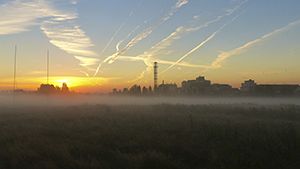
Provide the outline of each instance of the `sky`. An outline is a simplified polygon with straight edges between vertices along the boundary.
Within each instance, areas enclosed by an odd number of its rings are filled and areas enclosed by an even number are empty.
[[[130,87],[134,84],[149,86],[153,84],[153,63],[158,61],[159,69],[159,80],[180,85],[183,80],[193,79],[201,75],[215,83],[226,83],[238,88],[244,80],[254,79],[259,83],[294,84],[300,84],[300,0],[164,0],[158,1],[146,0],[15,0],[0,0],[0,90],[13,90],[13,83],[15,46],[17,46],[17,89],[34,90],[42,83],[46,83],[46,66],[47,50],[49,50],[50,62],[50,83],[60,86],[64,81],[74,90],[81,92],[106,92],[114,88]]]

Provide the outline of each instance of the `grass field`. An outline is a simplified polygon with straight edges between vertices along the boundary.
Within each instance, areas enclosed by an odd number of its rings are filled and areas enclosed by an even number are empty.
[[[91,106],[23,107],[14,108],[5,106],[0,107],[0,169],[135,169],[275,169],[300,169],[300,106],[280,106],[270,107],[256,106],[210,105],[189,106],[181,105],[159,105],[121,106],[89,105]]]

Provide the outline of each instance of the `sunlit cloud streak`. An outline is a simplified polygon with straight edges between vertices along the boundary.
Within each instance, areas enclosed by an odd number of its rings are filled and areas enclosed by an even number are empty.
[[[49,20],[44,21],[41,26],[41,29],[49,39],[51,43],[67,53],[73,55],[76,59],[80,61],[80,66],[87,67],[93,66],[98,63],[97,54],[91,49],[94,45],[91,40],[76,22],[77,14],[73,12],[66,12],[60,13],[62,12],[54,10],[57,14],[52,14]]]
[[[235,17],[231,20],[232,21],[226,23],[223,25],[216,31],[209,36],[203,41],[194,48],[188,52],[180,58],[173,64],[171,65],[159,74],[167,73],[166,72],[170,70],[174,67],[178,65],[178,63],[182,62],[185,58],[189,56],[200,49],[202,47],[208,43],[210,41],[220,32],[230,23],[236,20],[239,16],[239,15]]]
[[[120,56],[118,60],[123,61],[128,61],[135,62],[140,61],[145,62],[149,61],[148,59],[141,57],[124,56]],[[182,62],[177,65],[179,66],[195,68],[208,68],[208,66],[200,65],[191,64],[186,62]],[[159,62],[161,64],[167,65],[171,65],[175,63],[174,61],[170,61],[158,59],[156,59],[149,62],[153,63],[154,62]]]
[[[151,51],[146,52],[146,55],[153,56],[161,54],[159,52],[171,46],[175,40],[179,40],[185,34],[192,33],[200,30],[220,21],[225,17],[230,16],[235,13],[235,12],[241,8],[241,6],[248,2],[248,0],[245,0],[241,2],[233,8],[229,9],[226,10],[225,14],[220,15],[213,19],[204,23],[199,26],[193,27],[181,26],[179,27],[173,32],[168,36],[155,45],[149,50]],[[196,19],[197,21],[197,17],[193,19]]]
[[[178,27],[177,29],[162,40],[153,46],[147,51],[142,55],[136,57],[143,57],[146,65],[147,66],[146,71],[144,71],[137,77],[140,78],[144,78],[143,75],[145,75],[147,70],[149,74],[152,69],[154,60],[157,60],[156,56],[167,54],[171,51],[165,51],[163,54],[162,51],[163,51],[172,45],[175,40],[180,40],[183,35],[195,32],[200,30],[220,21],[225,17],[230,16],[240,9],[242,5],[243,5],[248,2],[248,0],[244,0],[237,5],[233,8],[229,9],[226,10],[225,14],[220,15],[213,19],[204,23],[199,26],[194,27],[182,26]],[[169,65],[171,66],[177,64],[177,65],[181,62],[171,62],[173,63]],[[199,66],[202,67],[206,67],[207,69],[207,66]],[[197,21],[197,16],[196,18],[194,17]],[[211,36],[215,36],[214,34]],[[211,39],[210,36],[209,39]]]
[[[163,71],[162,70],[161,74],[165,73],[171,69],[176,66],[181,62],[187,57],[189,56],[202,47],[211,40],[218,34],[216,33],[219,33],[222,28],[223,30],[223,27],[222,27],[208,37],[197,46],[184,55],[179,59]]]
[[[80,65],[84,67],[88,67],[93,65],[99,60],[96,58],[91,58],[79,56],[74,56],[76,59],[80,61]]]
[[[122,30],[127,23],[130,18],[134,15],[135,11],[135,9],[132,9],[129,13],[124,22],[120,24],[120,25],[113,34],[112,36],[107,43],[103,49],[100,54],[100,56],[102,56],[110,46],[115,39],[116,37]],[[138,5],[137,7],[138,9],[141,5],[143,1],[144,0],[140,0]],[[119,42],[117,43],[120,44],[123,42],[121,41]]]
[[[137,25],[124,39],[119,41],[116,46],[116,50],[119,51],[120,51],[120,47],[124,41],[125,41],[131,37],[141,26],[139,25]]]
[[[133,83],[142,80],[145,76],[145,75],[150,73],[153,68],[153,64],[154,62],[158,62],[159,64],[166,65],[172,65],[176,63],[174,61],[170,61],[154,58],[150,58],[138,56],[139,57],[125,56],[119,56],[118,60],[124,61],[137,62],[144,62],[145,65],[147,65],[146,69],[139,74],[135,79],[128,81],[131,83]],[[205,65],[197,65],[185,62],[179,62],[181,63],[177,63],[177,65],[182,67],[197,68],[207,69],[210,68],[209,66]]]
[[[72,55],[79,60],[81,66],[91,66],[99,62],[97,59],[92,57],[97,57],[96,53],[90,48],[94,46],[91,40],[76,22],[77,17],[77,13],[68,11],[61,11],[53,7],[52,1],[38,0],[14,0],[0,6],[1,15],[0,16],[0,35],[14,34],[23,32],[28,31],[31,26],[40,26],[42,31],[49,39],[50,43],[59,48],[67,53]],[[77,5],[77,0],[70,0],[69,2],[74,5]]]
[[[287,31],[293,27],[300,24],[300,20],[297,20],[297,21],[289,23],[289,24],[285,26],[275,30],[260,37],[252,41],[248,42],[241,46],[232,50],[225,52],[220,53],[218,56],[211,64],[206,70],[211,69],[216,69],[221,68],[224,62],[230,58],[241,54],[260,43],[261,43],[270,38],[280,33]]]
[[[109,40],[105,46],[102,50],[100,54],[101,57],[111,45],[113,41],[114,41],[116,37],[123,29],[129,20],[134,14],[135,13],[135,9],[132,9],[129,14],[128,16],[123,23],[121,23],[117,30],[114,32],[112,36]],[[99,63],[94,74],[94,78],[99,72],[100,68],[101,68],[103,63],[105,63],[104,61]],[[117,52],[120,50],[119,47],[125,40],[124,38],[124,40],[120,40],[117,44],[116,46]],[[129,38],[140,26],[137,26],[134,30],[130,32],[128,36],[125,38]],[[140,7],[143,1],[144,0],[140,0],[138,5],[138,9]]]
[[[97,75],[99,70],[103,63],[108,63],[110,64],[114,62],[118,59],[118,57],[124,54],[130,49],[146,38],[150,35],[151,35],[154,30],[161,25],[167,21],[183,6],[187,4],[188,4],[189,1],[187,0],[178,0],[175,6],[173,6],[171,10],[156,23],[153,25],[147,28],[128,42],[125,46],[118,51],[115,52],[115,53],[108,57],[101,63],[99,65],[96,72],[95,71],[95,76]]]
[[[48,11],[40,7],[44,4],[39,3],[36,1],[8,1],[10,2],[1,5],[0,8],[1,13],[0,18],[0,35],[5,35],[21,33],[21,32],[28,31],[30,27],[31,27],[38,24],[37,19],[43,18],[48,16],[47,13]]]
[[[289,24],[285,26],[268,33],[252,41],[248,42],[241,46],[232,50],[220,53],[218,56],[211,64],[207,65],[196,65],[183,62],[178,62],[159,60],[155,60],[162,64],[172,65],[176,64],[178,66],[189,67],[200,68],[205,70],[203,72],[213,69],[217,69],[222,67],[224,62],[231,57],[239,55],[245,52],[251,48],[256,46],[257,45],[274,36],[283,32],[287,31],[295,26],[300,25],[300,20],[297,20],[297,21],[289,23]],[[144,58],[138,57],[123,57],[119,59],[126,60],[130,60],[132,61],[137,60],[144,61]],[[137,80],[142,79],[147,71],[143,71],[135,80]],[[207,40],[211,38],[214,34],[211,35],[211,36],[206,39]]]
[[[239,47],[236,48],[229,51],[221,52],[217,57],[211,64],[207,65],[198,65],[205,69],[202,71],[205,72],[209,70],[222,68],[224,63],[229,59],[234,56],[237,56],[248,51],[249,49],[254,47],[259,44],[262,43],[267,40],[278,34],[282,33],[289,30],[294,27],[300,25],[300,20],[298,20],[293,22],[292,22],[285,26],[268,33],[254,40],[248,42]]]

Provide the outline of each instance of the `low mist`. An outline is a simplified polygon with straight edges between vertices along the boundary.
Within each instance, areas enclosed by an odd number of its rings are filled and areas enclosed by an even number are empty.
[[[15,96],[7,94],[5,95],[0,95],[0,106],[63,106],[86,105],[148,105],[167,104],[174,105],[178,104],[185,105],[212,105],[216,104],[221,105],[233,104],[238,105],[300,105],[300,98],[292,97],[141,97],[119,96],[97,95],[83,95],[61,96],[53,96],[31,95],[17,95]]]

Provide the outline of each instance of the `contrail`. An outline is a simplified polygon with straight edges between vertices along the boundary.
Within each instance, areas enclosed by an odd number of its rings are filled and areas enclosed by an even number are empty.
[[[221,31],[231,22],[228,22],[223,25],[216,31],[208,37],[197,46],[191,50],[179,59],[173,64],[167,68],[163,71],[162,70],[161,74],[165,73],[171,69],[187,57],[189,56],[202,47],[211,40]],[[237,16],[235,17],[230,21],[232,22],[238,18],[240,16]]]
[[[135,9],[132,9],[125,21],[124,21],[114,33],[103,50],[101,51],[100,56],[101,56],[105,53],[108,48],[112,43],[116,37],[121,31],[127,23],[130,18],[134,15]],[[94,74],[94,77],[97,76],[98,73],[104,62],[100,62],[98,65]],[[144,0],[140,0],[139,3],[138,8],[140,7],[143,1]],[[118,47],[118,46],[123,42],[119,41],[117,45],[117,49]],[[127,36],[131,36],[131,32],[130,34]],[[119,51],[118,49],[117,51]],[[132,32],[133,34],[133,31]]]
[[[106,45],[103,49],[100,54],[100,56],[102,56],[114,40],[115,38],[123,28],[126,24],[126,22],[123,22],[114,33]]]
[[[148,62],[148,59],[147,58],[139,57],[124,56],[120,56],[119,59],[119,60],[124,61],[128,61],[135,62],[137,61]],[[191,64],[186,62],[182,62],[177,64],[179,65],[179,66],[195,68],[208,68],[208,66],[200,65]],[[154,61],[161,63],[159,64],[171,65],[175,63],[174,61],[170,61],[158,59],[154,59],[150,61],[151,63],[156,62]]]
[[[191,33],[207,27],[211,25],[212,24],[216,23],[222,19],[227,16],[230,16],[235,12],[241,8],[241,6],[248,2],[248,0],[245,0],[243,1],[231,9],[226,10],[225,14],[217,16],[216,18],[205,23],[199,26],[195,27],[187,27],[181,26],[177,28],[177,29],[164,39],[151,48],[153,50],[151,53],[151,55],[153,55],[161,50],[162,50],[170,46],[173,42],[174,41],[180,39],[182,34],[187,33]]]
[[[225,14],[217,16],[216,18],[196,27],[186,27],[182,26],[178,27],[175,31],[170,34],[165,38],[153,46],[151,47],[149,51],[143,52],[145,53],[136,57],[142,57],[149,60],[146,62],[145,60],[145,63],[147,66],[146,70],[151,71],[152,67],[153,66],[151,62],[153,62],[155,56],[160,55],[167,54],[167,52],[165,53],[161,53],[161,51],[171,46],[174,41],[180,39],[183,34],[195,32],[207,27],[211,25],[212,24],[216,23],[222,19],[227,16],[231,16],[234,13],[241,8],[241,6],[248,2],[248,0],[244,0],[233,8],[226,10]],[[144,71],[139,77],[141,78],[146,72]],[[171,65],[175,63],[174,61]]]
[[[114,40],[119,33],[124,27],[127,23],[130,17],[132,17],[134,14],[135,9],[132,9],[128,15],[128,16],[122,24],[121,22],[121,24],[118,28],[114,33],[110,39],[107,44],[102,51],[101,50],[100,56],[102,56]],[[140,6],[143,0],[140,0],[138,7]]]
[[[116,52],[112,55],[108,57],[101,63],[100,63],[98,67],[100,68],[102,64],[107,63],[111,64],[112,63],[116,61],[114,60],[117,60],[119,56],[124,54],[130,49],[141,41],[148,37],[156,28],[167,21],[183,6],[187,4],[188,4],[189,1],[187,0],[178,0],[175,6],[173,7],[172,7],[171,11],[168,12],[168,14],[161,18],[158,23],[155,24],[151,26],[146,29],[141,33],[136,36],[131,40],[129,41],[125,47]],[[98,73],[99,69],[97,69],[96,73],[95,71],[95,77]]]
[[[210,65],[201,65],[185,64],[187,63],[182,64],[182,62],[180,63],[177,64],[181,66],[200,68],[204,68],[205,70],[206,71],[212,69],[216,69],[221,68],[223,63],[228,59],[231,57],[241,54],[249,49],[266,40],[274,36],[283,32],[287,31],[293,27],[298,25],[300,24],[300,20],[299,20],[292,22],[285,26],[275,30],[262,36],[261,37],[254,40],[250,41],[239,47],[229,51],[225,52],[223,52],[220,54],[218,56]],[[177,62],[168,61],[160,60],[157,62],[161,62],[163,64],[172,64],[172,65]],[[129,58],[123,57],[125,58],[120,58],[122,61],[122,59],[127,60],[125,59],[132,60],[139,60],[143,61],[143,58]],[[143,72],[142,74],[146,73],[147,72]],[[142,78],[141,74],[139,77]]]
[[[270,38],[275,35],[283,32],[288,30],[297,25],[300,24],[300,20],[297,20],[297,21],[289,23],[289,24],[281,28],[275,30],[269,33],[264,35],[259,38],[249,42],[239,47],[229,51],[225,52],[223,52],[220,54],[218,56],[211,64],[208,69],[216,69],[222,67],[222,63],[224,62],[231,57],[234,56],[238,55],[246,51],[250,48],[253,47],[258,44],[269,38]]]
[[[121,45],[125,40],[130,38],[140,27],[140,25],[136,26],[126,37],[127,38],[123,38],[125,39],[119,41],[116,46],[116,50],[119,51],[120,51],[120,47]]]

